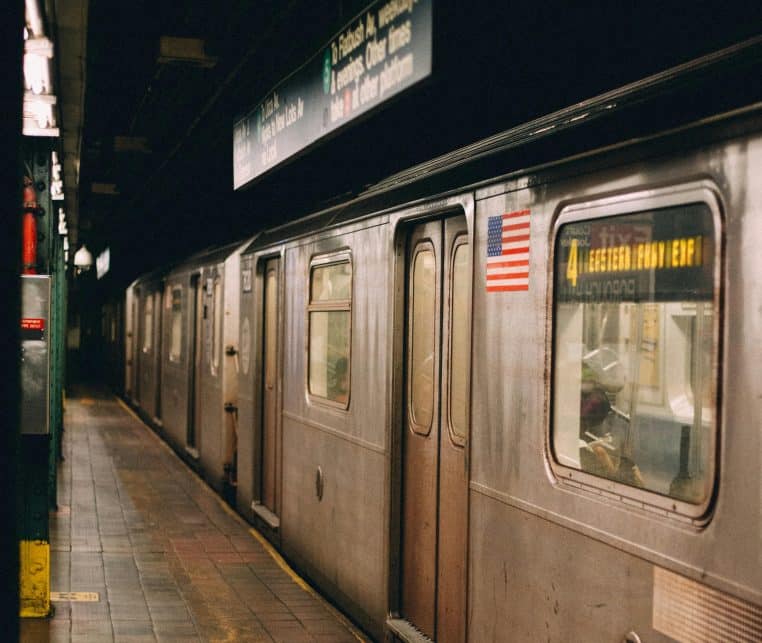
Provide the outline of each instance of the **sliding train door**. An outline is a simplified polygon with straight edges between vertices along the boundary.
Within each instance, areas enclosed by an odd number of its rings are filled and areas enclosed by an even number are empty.
[[[154,343],[155,351],[154,364],[155,380],[154,384],[155,390],[155,399],[154,420],[161,420],[162,415],[161,402],[162,365],[163,331],[163,312],[162,303],[164,299],[164,283],[162,282],[159,288],[154,294],[154,310],[155,338]]]
[[[279,257],[266,260],[264,273],[262,359],[262,410],[261,457],[260,468],[261,474],[260,505],[267,512],[260,512],[271,527],[278,527],[277,517],[280,511],[279,485],[280,471],[280,434],[278,386],[279,374],[279,344],[278,339],[280,264]]]
[[[467,539],[468,508],[467,441],[468,437],[470,376],[471,255],[465,216],[454,216],[417,225],[408,236],[407,269],[405,397],[402,448],[402,498],[400,611],[403,618],[429,637],[441,643],[464,641],[466,629]]]
[[[140,288],[136,288],[133,293],[132,308],[132,344],[133,366],[133,383],[132,396],[133,402],[140,404],[141,400],[140,389],[141,367],[142,327],[142,308],[140,304]]]
[[[198,449],[200,434],[201,413],[200,409],[201,399],[201,379],[203,312],[203,288],[200,282],[200,274],[194,274],[191,278],[191,296],[189,300],[190,309],[189,313],[191,334],[190,339],[190,355],[189,366],[190,380],[189,384],[188,415],[186,447],[194,456],[198,457]]]

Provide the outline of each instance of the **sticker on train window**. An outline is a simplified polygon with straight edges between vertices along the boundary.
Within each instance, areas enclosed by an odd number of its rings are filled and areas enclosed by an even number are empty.
[[[552,446],[556,462],[566,467],[694,505],[705,503],[711,494],[716,423],[717,342],[715,338],[715,280],[716,246],[713,212],[706,203],[693,204],[571,222],[561,226],[555,239],[552,420]]]

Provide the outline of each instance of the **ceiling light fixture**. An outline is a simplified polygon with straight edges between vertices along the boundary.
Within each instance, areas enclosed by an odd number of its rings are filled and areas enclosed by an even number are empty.
[[[93,266],[93,257],[89,250],[87,249],[84,243],[75,254],[74,257],[74,264],[78,274],[87,271]]]
[[[159,46],[159,55],[157,61],[160,64],[174,63],[199,67],[208,68],[214,67],[217,63],[217,57],[211,57],[206,55],[205,50],[205,43],[203,39],[195,38],[181,37],[161,36]]]

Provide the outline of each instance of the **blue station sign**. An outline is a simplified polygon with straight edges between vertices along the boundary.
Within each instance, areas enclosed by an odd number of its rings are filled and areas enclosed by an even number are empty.
[[[234,189],[238,189],[343,126],[430,75],[432,66],[432,0],[379,0],[371,5],[349,24],[306,64],[280,83],[253,109],[236,119],[233,131],[233,171]]]

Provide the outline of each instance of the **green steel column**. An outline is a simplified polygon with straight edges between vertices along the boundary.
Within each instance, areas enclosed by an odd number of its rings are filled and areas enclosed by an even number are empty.
[[[48,345],[50,360],[49,435],[22,435],[20,452],[21,472],[21,504],[18,517],[20,548],[20,616],[25,617],[44,617],[50,614],[50,575],[49,508],[55,504],[56,482],[56,404],[58,393],[53,371],[60,339],[55,304],[57,289],[52,278],[51,291],[51,306],[47,329]],[[51,138],[24,138],[23,143],[23,157],[25,161],[25,172],[31,173],[41,214],[37,219],[38,241],[37,270],[38,274],[50,274],[54,267],[55,240],[57,236],[57,227],[53,227],[54,212],[50,192]]]
[[[67,288],[66,267],[64,258],[63,241],[62,236],[57,236],[58,253],[57,254],[56,281],[58,285],[57,292],[58,296],[56,306],[58,323],[57,328],[57,343],[58,357],[57,361],[58,405],[59,420],[57,432],[57,447],[56,451],[57,459],[61,461],[63,452],[62,446],[64,425],[64,394],[66,383],[65,379],[66,329],[66,310]]]
[[[50,558],[48,513],[49,509],[47,475],[50,440],[48,435],[21,435],[21,464],[20,481],[22,500],[17,523],[19,527],[20,549],[20,616],[25,617],[44,617],[50,614]]]
[[[51,334],[49,340],[50,356],[50,447],[48,456],[48,497],[50,508],[55,509],[57,505],[57,468],[60,443],[61,408],[61,393],[59,368],[61,335],[60,330],[60,298],[61,292],[58,265],[58,255],[61,251],[59,246],[57,230],[51,230],[51,291]],[[58,219],[52,212],[49,220]]]

